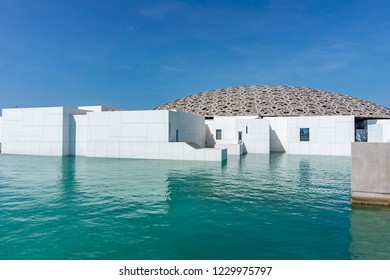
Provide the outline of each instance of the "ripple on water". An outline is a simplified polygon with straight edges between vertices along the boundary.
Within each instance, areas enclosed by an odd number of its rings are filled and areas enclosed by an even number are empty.
[[[283,154],[266,155],[248,155],[241,158],[232,156],[227,163],[191,162],[148,160],[102,159],[68,157],[60,158],[0,155],[0,259],[311,259],[390,258],[386,220],[390,220],[390,210],[350,207],[350,159],[341,157],[294,156]]]

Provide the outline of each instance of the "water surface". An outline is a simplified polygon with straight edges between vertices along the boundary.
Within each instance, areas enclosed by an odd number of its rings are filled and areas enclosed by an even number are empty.
[[[230,156],[227,163],[121,159],[102,159],[78,157],[43,157],[0,155],[0,259],[390,259],[390,208],[378,207],[350,207],[350,157],[298,156],[276,153],[269,155],[248,155],[242,158]]]

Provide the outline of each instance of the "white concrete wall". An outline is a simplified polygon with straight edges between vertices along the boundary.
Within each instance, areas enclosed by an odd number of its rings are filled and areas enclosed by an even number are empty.
[[[269,120],[263,119],[238,119],[237,122],[237,132],[242,130],[242,140],[244,144],[244,149],[248,153],[270,153],[270,124]],[[248,127],[248,133],[246,133],[246,127]]]
[[[390,120],[381,120],[380,122],[382,123],[383,127],[383,133],[384,139],[383,137],[384,142],[390,142]]]
[[[140,154],[144,154],[145,147],[145,143],[153,143],[168,142],[168,111],[120,111],[116,112],[91,112],[87,113],[87,156],[96,157],[121,157],[120,154],[127,154],[130,147],[131,142],[135,142],[131,146],[134,155]]]
[[[194,142],[202,146],[204,145],[204,118],[187,113],[170,111],[119,111],[117,112],[88,112],[86,120],[86,156],[93,157],[132,158],[187,160],[221,161],[226,151],[219,149],[196,149],[184,142]],[[179,142],[176,142],[176,129],[179,129]],[[83,122],[81,117],[78,121],[77,128],[81,127]],[[169,123],[171,123],[171,137],[169,134]]]
[[[286,152],[287,150],[287,137],[288,133],[287,124],[287,118],[266,117],[263,119],[268,119],[270,122],[270,151],[275,152]]]
[[[215,115],[214,120],[208,120],[208,124],[213,137],[216,144],[238,144],[238,139],[237,120],[243,117],[222,117],[216,116]],[[222,136],[221,140],[217,140],[216,137],[216,130],[221,128],[222,132]],[[250,118],[255,118],[253,117],[247,117]]]
[[[244,154],[244,144],[217,144],[216,143],[215,148],[220,149],[226,149],[228,150],[228,154],[236,155],[240,155]]]
[[[76,126],[75,117],[79,116],[83,116],[85,119],[87,111],[85,110],[76,109],[64,108],[64,112],[63,133],[63,155],[76,155],[76,148],[77,144],[76,139],[77,128]],[[81,137],[80,140],[82,140]]]
[[[132,158],[141,158],[216,161],[226,160],[227,149],[205,149],[200,147],[204,145],[205,138],[203,117],[181,112],[161,111],[105,111],[104,109],[85,106],[81,107],[90,111],[78,109],[67,109],[62,107],[42,108],[28,108],[4,109],[2,118],[4,139],[3,152],[11,154],[44,155],[62,156],[71,155],[97,157]],[[176,142],[176,129],[179,130],[179,142]],[[192,146],[184,142],[194,142],[200,146]],[[172,134],[169,138],[169,124],[171,125]]]
[[[206,120],[206,127],[207,145],[215,143],[215,147],[224,147],[228,148],[228,154],[236,154],[240,146],[231,146],[239,144],[238,136],[238,132],[242,131],[242,143],[244,143],[244,152],[251,153],[269,153],[270,149],[269,138],[270,134],[269,129],[269,120],[261,119],[257,119],[257,116],[246,116],[220,117],[216,116],[213,120]],[[222,129],[222,139],[218,140],[215,138],[217,129]],[[246,133],[246,127],[248,127],[248,133]],[[208,130],[211,133],[207,133]],[[234,147],[231,149],[228,147]]]
[[[183,142],[171,142],[167,143],[160,143],[158,153],[153,154],[146,152],[146,158],[170,159],[171,160],[186,160],[209,161],[223,161],[227,159],[227,149],[207,148],[195,149],[191,146]],[[146,143],[146,151],[150,150],[150,143]]]
[[[1,152],[2,138],[2,118],[0,115],[0,154]]]
[[[326,155],[351,156],[351,142],[354,142],[354,116],[309,116],[307,117],[287,117],[287,148],[286,152],[293,154]],[[310,142],[300,141],[300,128],[310,128]],[[274,130],[278,135],[278,129]]]
[[[55,156],[69,155],[69,149],[64,143],[69,143],[69,121],[71,111],[60,107],[51,107],[49,108],[25,108],[3,109],[3,137],[2,152],[6,154],[46,155]]]
[[[194,142],[203,147],[205,146],[205,121],[204,117],[191,114],[184,112],[169,111],[169,122],[171,124],[171,128],[169,132],[169,123],[168,125],[168,136],[169,142],[176,142],[176,130],[179,130],[179,142]]]
[[[367,120],[367,127],[368,133],[367,131],[368,137],[368,142],[390,142],[390,120]]]
[[[213,120],[207,119],[205,119],[205,147],[210,148],[215,147],[216,141],[215,143],[214,135],[215,131],[214,130]]]
[[[76,115],[76,114],[71,116],[70,140],[69,153],[70,155],[81,156],[86,156],[87,144],[87,116],[86,114],[80,115],[81,114]]]

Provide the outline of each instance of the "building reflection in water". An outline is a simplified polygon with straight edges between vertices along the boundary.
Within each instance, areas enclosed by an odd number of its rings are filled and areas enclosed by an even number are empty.
[[[384,259],[388,261],[390,254],[390,208],[386,207],[376,206],[352,205],[351,224],[351,229],[350,229],[352,240],[350,247],[350,251],[352,259]]]

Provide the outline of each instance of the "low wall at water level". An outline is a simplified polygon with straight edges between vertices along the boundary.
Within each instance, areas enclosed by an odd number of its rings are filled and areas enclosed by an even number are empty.
[[[390,205],[390,143],[352,143],[352,190],[351,195],[352,203],[367,204]]]

